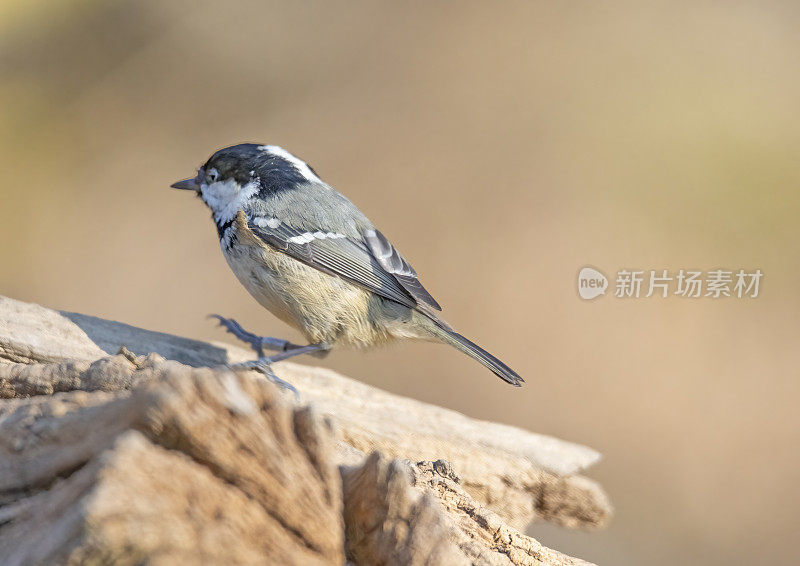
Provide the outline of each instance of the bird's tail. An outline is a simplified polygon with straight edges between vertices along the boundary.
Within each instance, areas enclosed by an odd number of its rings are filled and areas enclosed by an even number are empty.
[[[508,383],[517,387],[520,387],[524,380],[521,376],[500,360],[473,342],[451,329],[437,325],[438,329],[437,335],[439,339],[451,345],[457,349],[481,363],[499,377]]]

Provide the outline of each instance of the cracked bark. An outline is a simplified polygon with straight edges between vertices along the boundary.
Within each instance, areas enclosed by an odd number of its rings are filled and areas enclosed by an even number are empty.
[[[326,370],[286,363],[276,366],[281,376],[294,382],[303,395],[300,403],[255,374],[197,367],[238,361],[250,354],[233,346],[201,343],[76,314],[58,312],[0,297],[0,555],[3,564],[66,563],[341,564],[346,558],[356,564],[581,564],[517,532],[532,519],[543,519],[572,527],[591,528],[604,525],[611,512],[607,497],[595,482],[577,473],[598,459],[590,449],[501,425],[476,421],[454,412],[385,393]]]

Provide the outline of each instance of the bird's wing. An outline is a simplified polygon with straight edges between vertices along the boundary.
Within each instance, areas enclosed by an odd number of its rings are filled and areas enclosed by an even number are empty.
[[[361,239],[334,232],[296,228],[276,218],[258,217],[247,219],[247,227],[259,239],[270,246],[308,265],[326,273],[341,277],[379,295],[412,308],[420,307],[424,311],[431,307],[441,311],[439,306],[419,282],[413,268],[400,256],[383,235],[376,231],[368,230]]]
[[[387,272],[393,275],[405,290],[419,303],[423,303],[436,310],[441,311],[441,307],[438,303],[423,286],[419,280],[416,272],[413,268],[399,253],[396,249],[381,232],[370,228],[363,233],[364,240],[373,255]]]
[[[338,233],[323,231],[312,231],[296,228],[277,219],[259,217],[248,220],[247,226],[257,238],[272,247],[314,268],[329,274],[341,277],[370,291],[414,309],[417,305],[413,298],[391,274],[386,271],[368,249],[365,243]]]

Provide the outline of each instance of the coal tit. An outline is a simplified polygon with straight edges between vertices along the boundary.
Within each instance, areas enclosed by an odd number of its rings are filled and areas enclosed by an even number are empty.
[[[507,365],[455,331],[439,317],[440,306],[421,283],[414,269],[359,209],[320,178],[308,164],[278,146],[246,143],[220,149],[199,169],[195,177],[174,183],[173,188],[195,191],[211,210],[224,256],[238,279],[258,302],[282,320],[297,329],[310,341],[308,346],[299,346],[280,339],[261,337],[246,331],[236,321],[217,316],[222,326],[258,351],[258,360],[241,365],[260,370],[271,379],[287,386],[270,370],[270,363],[305,353],[322,354],[335,347],[371,347],[406,338],[443,342],[474,358],[508,383],[519,387],[524,380]],[[265,357],[264,348],[279,352]]]

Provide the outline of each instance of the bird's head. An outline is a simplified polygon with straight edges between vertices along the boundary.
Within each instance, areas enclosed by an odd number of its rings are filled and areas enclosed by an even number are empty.
[[[320,181],[312,169],[304,162],[278,146],[245,143],[224,148],[217,151],[199,169],[195,177],[176,182],[170,186],[177,189],[195,191],[211,210],[216,224],[223,224],[231,221],[239,210],[245,210],[252,200],[283,190],[294,190],[301,184]]]

